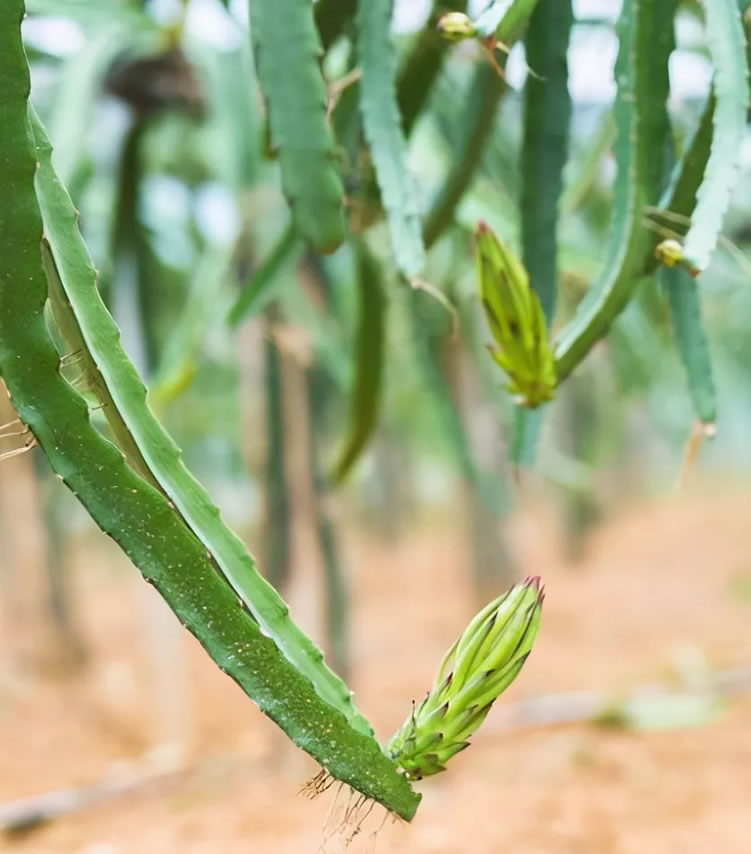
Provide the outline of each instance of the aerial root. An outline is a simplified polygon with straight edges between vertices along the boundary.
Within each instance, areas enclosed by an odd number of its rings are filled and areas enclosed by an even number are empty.
[[[74,388],[85,387],[87,386],[88,379],[85,374],[80,374],[68,381],[70,385]]]
[[[334,821],[336,813],[336,808],[340,795],[345,783],[339,782],[335,795],[325,817],[321,832],[322,840],[319,848],[319,852],[325,852],[328,841],[336,834],[340,825]]]
[[[0,439],[26,435],[28,434],[29,428],[20,421],[21,420],[17,418],[0,426]],[[21,428],[19,429],[10,429],[12,428]]]
[[[456,338],[459,326],[459,317],[457,309],[437,286],[417,276],[412,276],[409,281],[412,288],[416,290],[421,290],[433,298],[443,306],[449,314],[451,318],[451,337]]]
[[[359,68],[355,68],[337,80],[329,84],[328,89],[328,100],[326,114],[327,121],[330,121],[333,113],[339,101],[344,90],[359,81],[362,75],[362,70]]]
[[[0,462],[20,455],[28,451],[37,446],[37,439],[31,434],[26,440],[23,446],[0,454]],[[29,432],[27,427],[25,431],[21,431],[18,435],[22,435]]]
[[[683,457],[676,484],[676,489],[681,490],[684,486],[687,480],[689,473],[693,468],[701,448],[706,439],[713,439],[716,435],[716,425],[713,423],[702,422],[697,420],[693,424],[688,438],[685,443]]]
[[[358,794],[353,803],[351,800],[345,813],[343,821],[343,826],[350,826],[353,822],[354,817],[362,806],[367,800],[366,795]]]
[[[377,801],[334,779],[323,769],[300,791],[307,794],[312,791],[314,796],[328,790],[334,783],[338,782],[336,793],[329,808],[322,827],[322,840],[318,851],[325,853],[328,849],[328,844],[333,838],[338,837],[338,842],[346,849],[363,833],[367,822],[377,805]],[[379,825],[368,836],[367,848],[375,850],[375,841],[392,812],[384,808],[384,815]],[[340,799],[343,788],[348,792],[346,802],[342,803]]]
[[[25,430],[10,431],[0,434],[0,439],[12,438],[13,437],[24,436],[28,434],[28,429],[23,429]]]
[[[335,778],[330,775],[323,767],[314,777],[305,783],[298,792],[298,795],[302,795],[311,800],[327,791],[335,783]]]
[[[493,36],[481,42],[486,50],[488,59],[491,65],[502,81],[506,82],[506,74],[496,58],[495,53],[496,48],[500,49],[504,52],[508,53],[509,51],[506,45],[498,41]]]
[[[383,829],[389,816],[392,816],[392,823],[395,816],[396,815],[384,807],[384,814],[380,824],[370,835],[369,839],[372,843],[372,850],[375,854],[377,838]]]
[[[63,355],[60,359],[60,367],[62,368],[76,364],[82,360],[84,356],[82,348],[71,353]]]
[[[346,837],[344,843],[346,848],[352,843],[356,836],[361,833],[364,824],[372,812],[376,804],[375,800],[371,800],[368,804],[368,799],[363,796],[364,799],[361,804],[358,810],[363,807],[367,807],[362,815],[358,817],[356,823],[353,816],[353,825],[351,831]]]

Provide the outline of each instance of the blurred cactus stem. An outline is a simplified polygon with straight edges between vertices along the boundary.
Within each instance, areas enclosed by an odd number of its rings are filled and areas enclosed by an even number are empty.
[[[449,759],[470,745],[469,738],[481,725],[496,699],[516,678],[531,650],[538,632],[544,593],[538,576],[516,585],[476,615],[442,661],[432,689],[389,742],[386,751],[402,770],[408,780],[417,780],[443,771]]]
[[[546,323],[540,300],[530,285],[527,271],[507,246],[501,242],[485,223],[479,222],[476,234],[476,257],[479,293],[491,333],[497,346],[489,348],[492,357],[509,378],[508,390],[517,397],[517,402],[529,408],[534,408],[554,398],[557,381],[553,353],[548,341]]]
[[[477,30],[469,17],[465,14],[461,12],[449,12],[440,17],[436,24],[437,29],[447,40],[457,42],[477,37]]]

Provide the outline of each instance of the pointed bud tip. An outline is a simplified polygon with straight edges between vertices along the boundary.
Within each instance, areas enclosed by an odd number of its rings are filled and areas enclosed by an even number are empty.
[[[483,234],[489,232],[490,230],[488,226],[484,220],[479,220],[477,224],[476,229],[478,234]]]
[[[545,588],[542,582],[541,576],[528,576],[523,583],[523,587],[530,589],[534,589],[538,595],[538,603],[540,606],[544,602],[545,594]]]

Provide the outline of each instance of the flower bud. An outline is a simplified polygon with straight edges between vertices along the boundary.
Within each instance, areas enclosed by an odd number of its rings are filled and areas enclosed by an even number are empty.
[[[475,37],[477,32],[470,18],[465,14],[461,12],[450,12],[443,15],[437,22],[436,27],[446,39],[452,41],[461,41]]]
[[[489,348],[493,358],[509,378],[508,390],[517,396],[521,404],[533,408],[553,398],[557,382],[553,352],[548,343],[546,324],[539,298],[530,285],[526,270],[507,246],[500,242],[486,224],[481,222],[477,225],[476,252],[479,293],[491,333],[497,346]]]
[[[530,578],[487,605],[469,624],[461,636],[446,654],[439,668],[432,690],[411,714],[389,743],[387,751],[410,779],[419,779],[445,770],[445,763],[455,754],[469,746],[469,738],[482,723],[496,699],[515,679],[530,652],[538,631],[544,594],[538,578]]]
[[[691,275],[695,277],[699,271],[695,266],[688,261],[683,252],[683,247],[679,241],[674,239],[665,239],[658,244],[654,251],[655,256],[664,266],[673,267],[680,264],[686,267]]]

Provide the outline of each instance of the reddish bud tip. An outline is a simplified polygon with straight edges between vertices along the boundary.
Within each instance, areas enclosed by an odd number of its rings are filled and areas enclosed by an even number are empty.
[[[489,228],[483,219],[477,222],[477,232],[481,234],[489,231]]]

